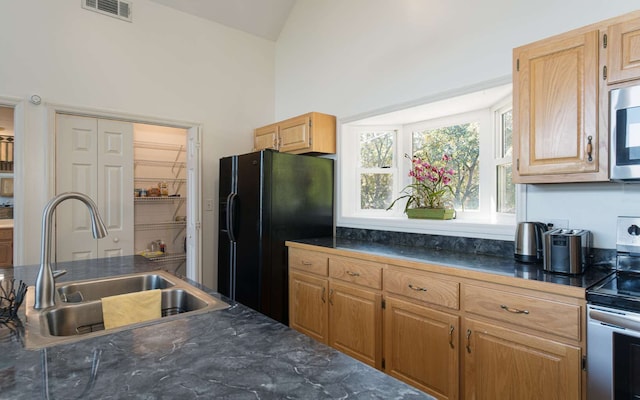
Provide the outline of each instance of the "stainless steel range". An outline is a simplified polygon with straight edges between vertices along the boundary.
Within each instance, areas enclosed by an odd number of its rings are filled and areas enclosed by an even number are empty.
[[[598,284],[587,290],[588,309],[587,334],[588,400],[609,399],[640,399],[640,217],[619,217],[617,225],[617,257],[615,271]]]

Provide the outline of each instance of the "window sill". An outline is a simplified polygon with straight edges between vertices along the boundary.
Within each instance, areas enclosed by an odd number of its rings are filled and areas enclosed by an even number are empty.
[[[426,234],[476,238],[513,241],[515,232],[515,223],[490,223],[485,221],[461,220],[456,219],[450,220],[438,220],[410,219],[403,217],[369,218],[365,217],[338,217],[336,226],[351,228],[367,229]]]

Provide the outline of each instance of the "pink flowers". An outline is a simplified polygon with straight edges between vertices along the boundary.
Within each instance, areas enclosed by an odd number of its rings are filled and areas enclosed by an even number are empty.
[[[397,199],[390,205],[388,209],[392,208],[397,201],[404,198],[408,199],[405,209],[414,208],[443,208],[446,202],[445,195],[453,193],[451,186],[452,179],[455,173],[452,169],[446,167],[451,158],[448,154],[444,154],[440,160],[432,163],[417,157],[412,158],[412,168],[409,173],[409,177],[413,178],[413,183],[407,186],[403,191],[405,194]],[[406,154],[405,157],[410,158]]]

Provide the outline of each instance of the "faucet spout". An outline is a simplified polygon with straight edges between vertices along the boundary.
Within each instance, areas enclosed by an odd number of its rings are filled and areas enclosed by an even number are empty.
[[[42,220],[41,262],[38,274],[36,280],[34,309],[44,309],[55,305],[55,282],[51,266],[51,231],[53,214],[57,206],[64,201],[70,199],[75,199],[84,203],[87,207],[89,211],[91,219],[91,226],[93,237],[97,239],[105,237],[108,232],[100,216],[96,205],[91,198],[82,193],[76,192],[66,192],[52,198],[44,208]]]

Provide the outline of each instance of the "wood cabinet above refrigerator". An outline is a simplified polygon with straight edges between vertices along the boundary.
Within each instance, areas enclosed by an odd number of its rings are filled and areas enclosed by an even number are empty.
[[[335,154],[336,150],[336,117],[331,115],[314,112],[310,112],[296,117],[258,128],[254,130],[254,150],[272,149],[284,152],[298,154],[316,153],[319,154]]]

